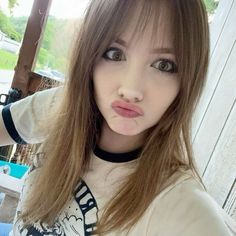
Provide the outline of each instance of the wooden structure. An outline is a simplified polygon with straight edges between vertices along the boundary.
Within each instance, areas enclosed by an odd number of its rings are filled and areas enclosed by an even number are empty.
[[[236,220],[236,103],[235,105],[236,97],[236,30],[235,26],[236,18],[236,0],[221,0],[219,4],[216,14],[210,26],[211,34],[211,55],[207,81],[204,93],[201,99],[193,120],[193,129],[192,136],[194,152],[198,166],[204,182],[209,192],[218,203],[218,204],[224,208],[226,212]]]
[[[39,50],[43,34],[47,20],[52,0],[43,0],[45,1],[38,0],[34,0],[33,6],[32,8],[31,15],[28,20],[21,49],[19,54],[19,58],[17,64],[15,68],[15,73],[11,87],[20,89],[23,93],[23,97],[33,93],[36,89],[40,82],[39,75],[35,75],[35,73],[32,73],[36,62],[37,54]]]
[[[30,16],[28,20],[25,32],[17,63],[15,70],[14,77],[12,82],[11,87],[19,89],[22,93],[21,98],[25,97],[32,94],[36,91],[46,89],[59,84],[59,82],[49,78],[44,77],[38,74],[33,72],[43,36],[52,0],[46,0],[42,1],[38,0],[34,0]],[[0,147],[0,159],[7,160],[11,158],[12,146]],[[14,154],[14,156],[19,155],[19,152]],[[18,146],[17,150],[21,149]]]

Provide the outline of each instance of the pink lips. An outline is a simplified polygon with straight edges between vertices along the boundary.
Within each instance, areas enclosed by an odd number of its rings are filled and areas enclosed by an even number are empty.
[[[134,105],[121,101],[114,101],[111,106],[115,111],[117,113],[122,116],[130,118],[139,117],[137,116],[142,116],[144,114],[141,108],[138,107]]]

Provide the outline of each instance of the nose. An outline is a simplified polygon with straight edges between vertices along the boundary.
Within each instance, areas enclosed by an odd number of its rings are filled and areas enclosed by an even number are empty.
[[[132,75],[130,74],[125,74],[128,76],[125,76],[123,82],[122,80],[122,84],[118,90],[118,94],[121,98],[127,102],[139,102],[143,100],[143,93],[142,89],[143,85],[141,79],[142,76],[138,75],[136,73]]]

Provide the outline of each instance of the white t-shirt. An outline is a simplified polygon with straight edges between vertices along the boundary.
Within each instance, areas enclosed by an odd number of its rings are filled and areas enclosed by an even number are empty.
[[[129,232],[128,236],[227,236],[234,235],[231,230],[236,228],[233,220],[227,216],[221,208],[209,194],[204,189],[200,183],[190,170],[187,171],[181,170],[175,174],[178,176],[177,180],[159,194],[149,206],[139,221]],[[43,224],[36,223],[29,229],[22,229],[21,222],[15,223],[15,233],[10,234],[15,236],[38,235],[50,235],[71,236],[78,235],[85,236],[90,235],[98,219],[101,215],[105,203],[111,199],[121,184],[126,175],[134,169],[137,159],[129,159],[119,163],[115,161],[111,154],[106,156],[91,152],[91,161],[89,170],[83,177],[70,201],[62,210],[54,226],[50,228]],[[4,127],[13,139],[18,142],[38,143],[43,141],[50,130],[45,120],[49,113],[56,113],[64,89],[60,87],[37,93],[33,95],[4,108],[0,117],[0,125]],[[18,208],[18,212],[24,203],[24,199],[27,192],[40,170],[40,167],[31,172],[26,180]],[[106,236],[126,236],[126,232],[115,231]]]

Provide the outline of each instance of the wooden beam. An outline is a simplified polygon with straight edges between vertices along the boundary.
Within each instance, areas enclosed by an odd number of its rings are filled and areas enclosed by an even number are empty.
[[[33,69],[35,65],[38,51],[39,51],[40,45],[45,27],[47,20],[48,15],[52,0],[34,0],[34,1],[30,16],[27,23],[26,29],[21,47],[17,64],[15,68],[15,72],[12,83],[11,87],[19,89],[23,92],[22,97],[24,97],[28,95],[29,78],[29,74]]]
[[[30,95],[36,92],[37,91],[48,89],[54,87],[58,87],[56,86],[62,85],[62,83],[54,79],[43,76],[34,72],[30,72],[29,75],[28,91],[28,95]]]

